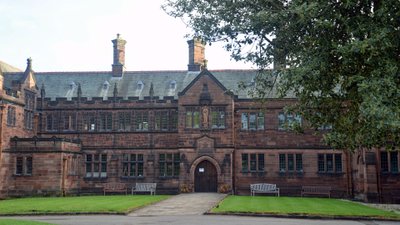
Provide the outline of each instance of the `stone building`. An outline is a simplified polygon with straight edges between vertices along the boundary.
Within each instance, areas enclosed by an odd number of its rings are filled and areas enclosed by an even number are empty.
[[[322,132],[329,132],[329,126],[316,130],[305,129],[303,133],[292,132],[288,127],[294,124],[303,125],[307,123],[298,115],[284,113],[284,107],[297,102],[295,97],[278,98],[272,89],[265,105],[251,98],[246,91],[238,88],[238,83],[243,82],[251,87],[255,82],[256,70],[208,70],[205,64],[205,46],[200,40],[189,40],[189,62],[187,71],[125,71],[125,41],[119,35],[112,41],[114,58],[111,71],[77,72],[35,72],[32,68],[32,60],[28,59],[26,71],[21,71],[0,61],[0,141],[0,197],[28,195],[51,195],[101,193],[103,185],[110,182],[124,183],[131,186],[138,182],[157,182],[157,193],[206,192],[222,192],[238,194],[249,194],[249,184],[262,182],[278,184],[282,195],[300,195],[301,185],[332,186],[334,197],[357,197],[366,201],[400,201],[400,176],[398,172],[399,152],[357,152],[353,154],[329,148],[321,142]]]

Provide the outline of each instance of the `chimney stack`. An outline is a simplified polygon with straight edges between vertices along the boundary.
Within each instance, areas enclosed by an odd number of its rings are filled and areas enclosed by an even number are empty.
[[[194,39],[188,41],[189,54],[189,58],[188,71],[200,71],[205,61],[205,44],[202,40],[198,38],[194,38]]]
[[[113,58],[112,71],[113,77],[122,77],[124,71],[125,61],[125,47],[126,41],[121,38],[119,33],[118,35],[117,33],[117,38],[113,40],[112,39],[113,47]]]

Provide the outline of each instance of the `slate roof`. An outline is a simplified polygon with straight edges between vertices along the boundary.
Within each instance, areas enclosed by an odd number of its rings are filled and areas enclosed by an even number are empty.
[[[162,98],[166,96],[172,96],[177,99],[179,93],[187,87],[200,73],[200,71],[196,72],[180,71],[129,71],[125,72],[122,78],[112,77],[112,72],[107,71],[103,72],[35,72],[36,81],[39,88],[44,84],[46,92],[46,97],[51,99],[60,98],[65,98],[69,99],[77,96],[78,85],[81,84],[82,97],[92,98],[93,97],[101,97],[105,99],[113,96],[114,85],[117,86],[118,96],[126,99],[129,97],[138,97],[142,99],[149,94],[151,83],[153,83],[154,91],[154,96],[158,96]],[[210,70],[209,72],[226,88],[242,99],[250,98],[246,90],[239,90],[238,83],[241,82],[248,84],[252,82],[257,73],[257,70]],[[4,83],[6,87],[11,85],[12,80],[19,80],[23,78],[23,72],[21,73],[4,73]],[[272,91],[269,97],[274,98],[276,94]]]

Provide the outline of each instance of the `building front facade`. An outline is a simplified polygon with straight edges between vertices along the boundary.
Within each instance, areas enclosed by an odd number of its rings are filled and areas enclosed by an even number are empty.
[[[329,131],[329,127],[313,130],[305,129],[303,133],[292,132],[289,128],[294,122],[304,126],[307,122],[298,115],[284,113],[284,107],[296,102],[295,97],[277,98],[272,91],[265,105],[253,99],[243,90],[238,89],[238,82],[254,85],[255,70],[209,70],[205,68],[204,44],[197,40],[189,41],[189,63],[187,71],[124,71],[126,41],[119,36],[113,41],[114,59],[111,72],[33,72],[30,58],[24,73],[2,62],[1,72],[1,99],[0,130],[1,140],[0,163],[0,197],[28,195],[50,195],[100,193],[105,183],[116,182],[133,186],[137,182],[156,182],[158,193],[219,192],[239,194],[248,194],[250,183],[274,183],[280,188],[282,195],[300,195],[301,185],[332,186],[334,197],[357,197],[367,201],[395,201],[400,200],[398,166],[399,156],[397,152],[357,152],[352,154],[330,148],[322,143],[322,134]]]

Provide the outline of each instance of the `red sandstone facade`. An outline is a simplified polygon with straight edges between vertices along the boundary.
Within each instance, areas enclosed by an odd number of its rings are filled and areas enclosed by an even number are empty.
[[[128,72],[123,70],[125,61],[125,41],[118,36],[114,42],[114,61],[111,72],[65,73],[34,73],[29,59],[26,72],[10,71],[1,71],[0,144],[0,197],[28,195],[51,195],[101,193],[103,185],[110,182],[118,182],[133,186],[137,182],[157,182],[157,193],[204,192],[222,192],[248,195],[250,183],[276,183],[283,195],[300,195],[301,185],[332,186],[334,197],[352,198],[356,197],[366,201],[398,202],[400,198],[398,166],[399,156],[398,152],[358,152],[351,154],[344,151],[330,149],[322,143],[322,134],[330,130],[306,130],[300,134],[289,130],[287,124],[298,123],[304,126],[306,122],[296,115],[284,114],[284,107],[296,102],[296,98],[278,98],[271,96],[265,105],[231,89],[234,82],[245,81],[251,82],[257,71],[207,71],[204,64],[204,45],[197,40],[189,41],[189,60],[188,71]]]

